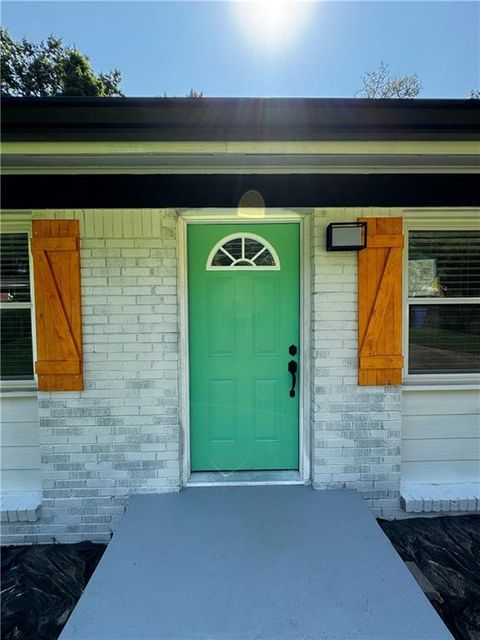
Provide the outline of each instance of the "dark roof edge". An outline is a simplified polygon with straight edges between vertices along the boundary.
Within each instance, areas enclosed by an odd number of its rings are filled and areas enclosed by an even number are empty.
[[[2,101],[3,105],[13,104],[31,106],[58,104],[87,105],[97,106],[123,103],[130,106],[157,106],[163,104],[194,104],[201,105],[206,103],[219,104],[240,104],[288,105],[289,103],[293,106],[303,103],[316,106],[328,105],[368,107],[391,108],[407,106],[412,109],[417,109],[427,107],[470,106],[474,108],[479,108],[477,101],[473,99],[429,98],[403,99],[384,99],[331,97],[327,98],[307,97],[206,97],[199,98],[179,97],[143,97],[139,96],[119,97],[101,97],[79,96],[66,97],[62,96],[52,97],[17,97],[3,96]]]
[[[171,141],[292,140],[314,141],[319,140],[480,140],[480,101],[468,99],[462,100],[451,99],[389,100],[342,98],[100,98],[78,97],[74,98],[3,98],[2,103],[2,128],[4,141],[101,140],[167,140]]]

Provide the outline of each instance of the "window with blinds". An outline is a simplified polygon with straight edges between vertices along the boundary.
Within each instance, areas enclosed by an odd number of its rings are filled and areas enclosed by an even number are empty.
[[[1,233],[0,238],[0,313],[1,333],[0,380],[33,380],[32,325],[32,305],[30,288],[29,250],[27,233]]]
[[[409,374],[480,373],[480,230],[424,230],[409,232],[408,255],[408,304],[409,348],[408,352]]]

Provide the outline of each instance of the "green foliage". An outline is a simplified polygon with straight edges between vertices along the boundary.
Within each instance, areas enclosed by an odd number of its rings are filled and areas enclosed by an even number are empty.
[[[396,77],[390,75],[389,65],[381,60],[378,69],[367,71],[362,77],[363,86],[358,95],[365,98],[416,98],[419,94],[422,87],[421,82],[417,74],[413,74]]]
[[[0,27],[1,83],[1,94],[7,96],[41,97],[54,96],[102,96],[119,97],[123,95],[119,87],[122,77],[120,71],[116,69],[107,73],[96,74],[91,67],[89,59],[74,47],[64,46],[62,40],[52,35],[39,43],[31,43],[24,38],[18,42],[14,40],[6,29]]]

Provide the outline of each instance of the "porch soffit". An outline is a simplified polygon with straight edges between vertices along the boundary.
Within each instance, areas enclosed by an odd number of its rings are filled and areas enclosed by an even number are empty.
[[[5,210],[92,208],[179,208],[184,209],[237,207],[241,195],[253,189],[262,193],[267,208],[344,207],[458,208],[479,206],[478,176],[474,172],[450,171],[397,172],[305,173],[239,173],[221,174],[211,173],[169,174],[126,171],[122,174],[71,171],[68,175],[53,171],[49,174],[29,173],[4,175],[2,182],[2,203]]]
[[[36,143],[8,142],[3,145],[2,168],[4,173],[142,173],[178,174],[187,173],[299,173],[442,172],[477,172],[480,166],[480,141],[450,142],[381,142],[284,142],[144,143],[59,143]]]

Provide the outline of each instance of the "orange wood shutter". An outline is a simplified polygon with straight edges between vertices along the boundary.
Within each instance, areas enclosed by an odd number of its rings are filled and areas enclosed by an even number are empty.
[[[358,320],[359,342],[359,385],[390,385],[401,384],[403,363],[402,346],[402,263],[403,243],[402,218],[360,218],[367,223],[367,247],[358,253]]]
[[[37,360],[35,367],[38,378],[38,389],[45,391],[83,390],[80,273],[79,231],[79,220],[33,220],[33,235],[31,244],[34,268]]]

